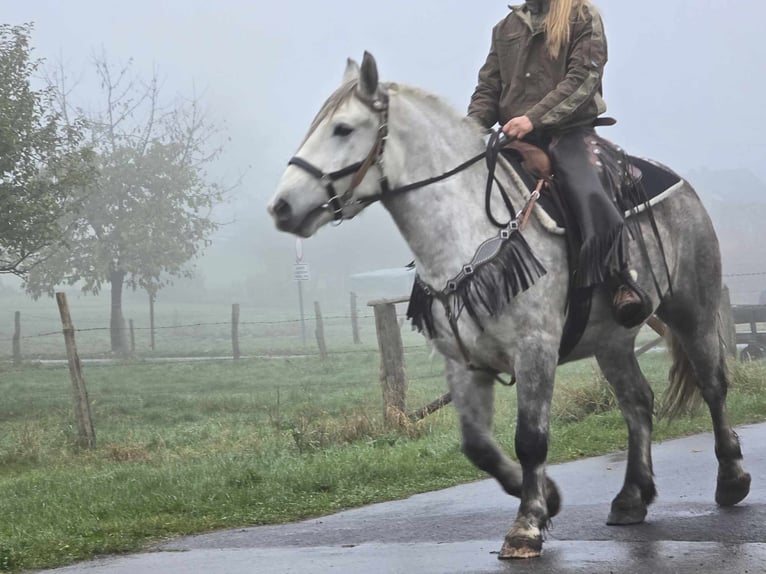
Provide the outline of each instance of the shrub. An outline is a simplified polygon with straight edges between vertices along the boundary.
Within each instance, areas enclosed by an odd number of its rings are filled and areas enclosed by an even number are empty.
[[[611,388],[601,373],[595,370],[593,379],[585,383],[567,385],[558,387],[554,396],[551,413],[554,420],[565,423],[571,423],[580,421],[591,415],[607,412],[617,407],[616,399]]]

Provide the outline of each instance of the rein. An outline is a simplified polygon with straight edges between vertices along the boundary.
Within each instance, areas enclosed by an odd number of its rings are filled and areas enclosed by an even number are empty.
[[[490,138],[486,149],[450,170],[438,175],[395,188],[391,188],[384,170],[383,155],[388,134],[389,95],[384,92],[379,92],[376,99],[369,101],[356,92],[356,97],[368,107],[379,115],[379,125],[375,141],[365,159],[330,173],[297,156],[293,156],[287,163],[305,171],[317,179],[327,192],[328,201],[320,207],[331,210],[336,225],[344,220],[344,207],[350,206],[353,193],[362,182],[373,165],[378,167],[381,175],[379,180],[381,192],[356,202],[360,204],[370,205],[384,198],[411,192],[451,178],[482,160],[486,160],[488,174],[485,192],[485,209],[492,224],[499,228],[506,228],[510,222],[504,224],[499,222],[491,212],[491,194],[496,184],[506,207],[511,215],[511,222],[517,216],[507,193],[495,175],[498,155],[509,140],[502,131],[494,132]],[[349,176],[353,176],[348,189],[340,196],[335,187],[336,182]]]

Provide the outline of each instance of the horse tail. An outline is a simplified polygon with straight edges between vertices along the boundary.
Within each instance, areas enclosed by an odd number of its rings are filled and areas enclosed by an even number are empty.
[[[672,420],[680,416],[694,411],[702,402],[702,397],[699,387],[697,376],[690,360],[678,337],[668,328],[665,335],[667,347],[672,359],[672,364],[670,368],[668,385],[663,395],[659,413],[660,417]],[[725,354],[723,344],[722,331],[719,317],[717,329],[719,344],[719,366],[726,374]],[[727,378],[725,374],[721,383],[726,384]]]

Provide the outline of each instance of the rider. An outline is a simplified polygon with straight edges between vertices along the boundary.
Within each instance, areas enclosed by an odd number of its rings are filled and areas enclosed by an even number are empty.
[[[568,203],[576,218],[582,242],[575,277],[577,287],[586,287],[606,282],[612,290],[615,314],[621,325],[632,326],[646,318],[645,306],[629,273],[627,265],[627,242],[624,218],[607,194],[597,172],[589,143],[595,137],[594,122],[606,109],[602,94],[602,77],[607,58],[607,44],[600,14],[589,0],[527,0],[524,5],[510,7],[511,13],[494,27],[490,52],[478,75],[478,82],[467,113],[486,129],[499,123],[507,136],[527,141],[548,150],[553,161],[555,178],[566,188]]]

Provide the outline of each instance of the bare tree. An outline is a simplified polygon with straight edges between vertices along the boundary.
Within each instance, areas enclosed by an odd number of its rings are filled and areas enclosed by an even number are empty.
[[[55,285],[81,283],[83,291],[97,294],[106,282],[111,286],[111,342],[113,352],[123,352],[127,349],[122,308],[123,287],[142,288],[154,294],[172,278],[192,274],[188,265],[208,244],[210,234],[218,227],[210,213],[226,190],[207,176],[207,168],[220,155],[219,132],[206,115],[198,96],[168,101],[163,99],[162,86],[156,69],[148,81],[143,81],[133,73],[132,62],[115,67],[103,53],[94,58],[95,71],[100,82],[104,108],[89,115],[86,134],[95,152],[99,175],[92,187],[86,191],[81,210],[67,238],[67,248],[56,250],[28,276],[26,288],[33,295],[52,294]],[[64,72],[62,68],[55,75],[62,115],[71,109]]]

